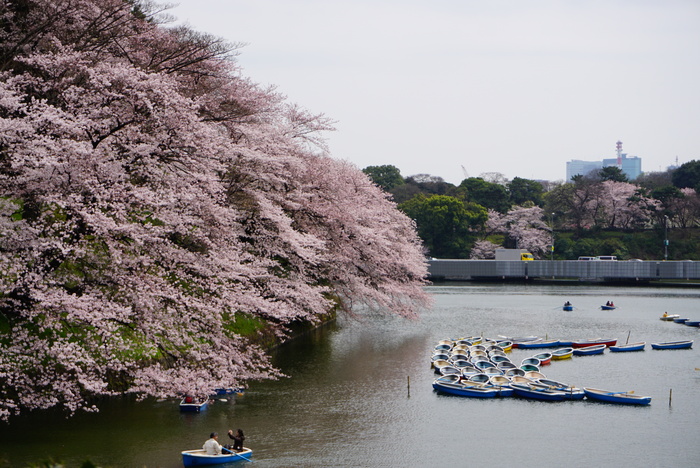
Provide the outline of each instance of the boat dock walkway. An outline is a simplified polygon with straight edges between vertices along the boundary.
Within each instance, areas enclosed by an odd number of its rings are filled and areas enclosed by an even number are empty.
[[[569,280],[615,282],[647,282],[667,280],[689,281],[700,280],[700,261],[604,261],[554,260],[514,261],[445,259],[444,259],[430,259],[429,264],[429,276],[432,281],[479,281],[508,280]]]

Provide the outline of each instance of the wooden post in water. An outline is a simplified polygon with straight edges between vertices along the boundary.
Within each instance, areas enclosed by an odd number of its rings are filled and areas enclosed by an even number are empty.
[[[672,387],[669,392],[669,407],[671,407],[672,401]]]
[[[629,332],[628,330],[628,335],[627,337],[626,344],[630,343],[629,342],[630,335],[631,333],[631,329]]]
[[[411,375],[407,376],[407,397],[410,398],[410,376]]]

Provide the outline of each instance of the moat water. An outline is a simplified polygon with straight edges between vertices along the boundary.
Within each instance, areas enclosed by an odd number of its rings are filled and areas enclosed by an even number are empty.
[[[658,320],[664,310],[700,321],[700,288],[680,288],[489,284],[461,283],[429,286],[435,305],[416,322],[376,315],[330,325],[281,348],[274,359],[289,378],[252,384],[244,395],[216,402],[201,414],[179,413],[177,401],[133,401],[120,398],[103,402],[99,414],[79,414],[69,420],[56,411],[36,412],[0,425],[0,466],[21,467],[51,459],[76,468],[88,459],[102,467],[182,467],[180,451],[201,447],[210,432],[242,428],[247,436],[245,445],[253,449],[254,467],[385,467],[536,466],[541,467],[700,466],[700,329]],[[652,396],[650,407],[623,406],[585,401],[545,403],[514,398],[481,400],[441,395],[432,390],[431,350],[441,338],[480,335],[533,335],[563,339],[616,338],[621,342],[647,341],[644,352],[614,353],[555,361],[541,370],[550,378],[572,384]],[[650,342],[695,339],[692,350],[651,350]],[[539,351],[516,349],[510,354],[514,363]],[[599,309],[609,299],[619,307],[612,312]],[[567,299],[575,305],[574,312],[562,312],[561,306]],[[251,463],[243,461],[228,465],[238,468]]]

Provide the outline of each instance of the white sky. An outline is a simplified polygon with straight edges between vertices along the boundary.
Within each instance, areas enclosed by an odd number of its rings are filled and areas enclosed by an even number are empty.
[[[244,75],[263,85],[272,84],[292,102],[336,120],[338,130],[327,135],[333,157],[349,160],[358,166],[393,164],[406,176],[425,172],[457,184],[464,178],[462,165],[471,177],[486,172],[501,172],[507,177],[564,180],[567,160],[598,160],[615,157],[615,142],[621,139],[624,153],[642,158],[642,171],[663,171],[678,158],[679,164],[700,158],[700,0],[208,0],[176,0],[180,4],[169,12],[195,29],[246,44],[239,58]]]

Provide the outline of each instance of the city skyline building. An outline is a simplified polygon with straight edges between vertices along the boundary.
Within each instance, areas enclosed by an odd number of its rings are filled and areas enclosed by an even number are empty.
[[[572,160],[566,163],[566,182],[570,182],[573,176],[580,175],[587,175],[593,171],[601,169],[604,167],[614,166],[620,168],[630,181],[634,180],[642,174],[642,158],[635,156],[630,156],[626,153],[622,153],[622,141],[616,142],[616,150],[617,156],[614,158],[604,158],[599,161]]]

